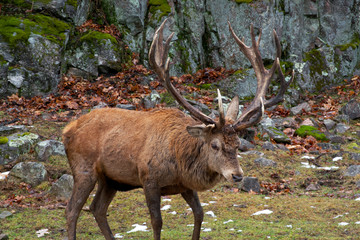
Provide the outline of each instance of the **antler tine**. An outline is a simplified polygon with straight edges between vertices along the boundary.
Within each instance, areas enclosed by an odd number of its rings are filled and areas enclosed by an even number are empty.
[[[225,115],[222,101],[222,97],[219,89],[217,89],[218,97],[219,113],[219,121],[215,124],[217,124],[217,128],[220,129],[225,125]]]
[[[248,59],[251,63],[255,72],[257,80],[257,90],[255,96],[253,100],[245,111],[243,112],[234,125],[234,129],[238,131],[246,127],[243,126],[254,125],[258,120],[259,114],[253,117],[260,108],[264,107],[268,107],[276,104],[282,101],[284,92],[290,83],[286,83],[285,79],[280,67],[281,47],[280,42],[277,35],[275,30],[273,31],[274,39],[276,47],[276,56],[273,64],[270,70],[267,70],[264,66],[259,49],[260,41],[262,32],[260,28],[258,40],[256,41],[253,24],[250,27],[250,31],[252,46],[250,47],[246,46],[244,42],[239,39],[234,32],[231,26],[230,22],[228,22],[230,31],[236,42],[239,46],[241,51]],[[278,79],[279,77],[281,84],[281,88],[277,96],[272,99],[264,101],[266,93],[272,77],[277,69],[279,73]]]
[[[207,116],[191,105],[175,88],[171,83],[169,74],[170,58],[168,58],[168,54],[170,47],[170,42],[174,34],[173,32],[166,40],[164,45],[163,40],[163,31],[165,24],[167,20],[165,19],[161,25],[156,31],[154,35],[153,40],[149,52],[149,62],[160,79],[164,86],[167,90],[184,109],[188,110],[191,115],[205,124],[215,124],[215,121],[211,118]]]

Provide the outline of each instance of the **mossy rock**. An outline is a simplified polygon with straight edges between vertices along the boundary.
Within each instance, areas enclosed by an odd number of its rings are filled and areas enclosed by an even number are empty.
[[[316,138],[317,140],[322,141],[328,141],[328,140],[325,135],[325,134],[321,132],[316,128],[312,126],[309,126],[303,125],[295,131],[296,134],[301,137],[312,136]]]
[[[149,0],[148,2],[149,12],[157,16],[157,15],[159,12],[158,19],[160,19],[164,16],[168,16],[171,12],[171,8],[167,0]]]
[[[7,141],[9,141],[7,137],[0,137],[0,144],[5,144],[9,142]]]
[[[118,44],[116,39],[112,36],[110,34],[104,33],[97,31],[91,31],[93,30],[86,32],[85,34],[80,37],[80,42],[85,42],[83,41],[90,43],[90,44],[94,42],[92,41],[100,41],[109,39],[112,43],[116,45]]]
[[[63,43],[66,37],[66,32],[70,29],[70,25],[64,22],[54,18],[40,14],[29,15],[27,18],[22,18],[11,16],[0,16],[0,34],[9,45],[14,47],[20,42],[26,43],[31,33],[38,34],[42,36],[47,38],[47,39],[60,45]]]

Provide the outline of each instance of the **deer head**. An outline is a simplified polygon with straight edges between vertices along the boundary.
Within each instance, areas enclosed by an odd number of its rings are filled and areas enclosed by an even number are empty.
[[[282,101],[284,92],[291,82],[286,82],[280,67],[279,59],[281,54],[280,43],[275,31],[273,32],[277,50],[276,54],[276,58],[271,69],[267,70],[263,64],[259,49],[259,44],[261,35],[261,31],[258,39],[256,42],[252,24],[250,30],[252,43],[252,47],[248,47],[237,37],[229,23],[229,28],[232,35],[243,53],[250,61],[255,71],[258,85],[256,94],[253,100],[243,113],[237,119],[239,108],[239,99],[236,95],[232,100],[225,115],[220,92],[218,89],[219,109],[219,117],[217,121],[204,114],[196,108],[187,102],[185,98],[179,93],[171,83],[169,74],[170,58],[168,58],[168,54],[173,33],[164,42],[163,35],[163,31],[166,21],[166,19],[157,30],[154,35],[153,41],[149,53],[149,62],[158,76],[163,85],[181,106],[189,112],[191,116],[203,123],[195,126],[188,126],[187,130],[190,135],[196,138],[201,138],[205,143],[209,153],[209,167],[223,175],[229,181],[241,181],[243,173],[237,162],[237,152],[240,142],[238,137],[238,133],[243,130],[256,124],[260,121],[266,107],[272,106]],[[275,97],[266,100],[265,95],[275,71],[279,72],[278,77],[281,83],[281,87],[279,92]]]

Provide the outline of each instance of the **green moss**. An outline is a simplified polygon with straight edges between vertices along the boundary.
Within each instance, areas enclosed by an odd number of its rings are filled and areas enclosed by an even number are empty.
[[[18,138],[19,137],[27,136],[31,134],[30,132],[25,132],[21,134],[18,134]]]
[[[349,48],[355,49],[359,47],[360,43],[360,37],[359,33],[355,33],[352,39],[349,43],[341,45],[337,45],[336,47],[338,47],[341,51],[345,51]]]
[[[65,2],[69,5],[74,6],[72,7],[77,8],[78,4],[78,1],[76,0],[68,0]]]
[[[160,19],[164,16],[167,16],[170,12],[171,14],[171,9],[170,5],[169,5],[167,0],[149,0],[148,4],[149,10],[149,12],[153,14],[153,15],[157,15],[157,13],[161,13],[160,14],[158,17],[158,19]]]
[[[5,144],[9,142],[7,141],[9,141],[7,137],[0,137],[0,144]]]
[[[31,3],[27,2],[23,0],[2,0],[3,3],[11,4],[15,5],[19,7],[25,8],[29,8],[27,9],[31,8]]]
[[[311,78],[314,78],[316,76],[322,76],[324,72],[326,72],[327,67],[326,66],[325,58],[318,49],[313,49],[308,52],[305,53],[305,56],[303,60],[305,62],[309,62],[309,66],[310,74]],[[317,81],[315,82],[316,88],[316,90],[320,91],[326,84],[326,81]]]
[[[160,94],[161,98],[161,103],[165,103],[167,105],[171,105],[175,103],[175,101],[171,94],[167,92]]]
[[[26,43],[31,33],[38,34],[45,37],[51,41],[60,44],[64,41],[66,36],[65,33],[69,28],[70,30],[70,25],[57,19],[40,14],[33,15],[29,15],[26,19],[10,16],[0,16],[0,33],[6,42],[7,42],[12,46],[16,46],[20,42]]]
[[[201,86],[200,84],[200,89],[209,90],[213,89],[214,88],[212,84],[202,84]]]
[[[295,131],[296,134],[301,137],[312,136],[316,138],[317,140],[322,141],[328,141],[328,140],[323,132],[322,134],[316,127],[303,125]]]
[[[80,39],[81,42],[85,41],[91,43],[95,40],[98,41],[109,39],[113,44],[117,44],[117,40],[112,36],[109,34],[96,31],[88,31],[90,32],[86,32]]]
[[[358,145],[358,144],[354,142],[349,144],[345,147],[352,152],[360,152],[360,145]]]

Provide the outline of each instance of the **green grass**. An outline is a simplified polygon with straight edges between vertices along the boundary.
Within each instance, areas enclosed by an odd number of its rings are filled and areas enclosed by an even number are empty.
[[[315,160],[320,166],[339,166],[337,171],[327,171],[319,169],[303,168],[301,162],[308,161],[297,154],[292,155],[284,151],[264,151],[258,146],[255,150],[264,152],[266,158],[273,160],[278,163],[277,167],[260,167],[253,162],[260,156],[253,154],[241,156],[239,162],[247,176],[257,177],[261,183],[276,183],[283,182],[290,188],[290,193],[276,191],[266,194],[251,194],[244,192],[238,192],[238,186],[225,183],[218,184],[214,189],[199,193],[201,202],[210,204],[204,207],[204,212],[213,211],[216,216],[215,218],[205,215],[202,227],[212,229],[208,232],[202,230],[201,239],[211,240],[234,239],[290,239],[355,239],[360,235],[360,224],[354,224],[360,221],[360,201],[354,201],[356,194],[360,194],[360,189],[356,187],[355,182],[360,180],[360,176],[352,177],[343,177],[343,171],[350,165],[359,164],[357,160],[352,159],[348,153],[343,154],[343,159],[333,163],[333,155],[339,151],[333,151],[321,156]],[[14,196],[25,196],[21,203],[6,207],[2,204],[0,211],[11,211],[13,215],[4,219],[0,219],[0,229],[12,239],[38,239],[36,232],[41,229],[49,229],[49,234],[42,239],[62,239],[66,236],[65,203],[57,200],[50,196],[38,197],[49,190],[52,182],[47,182],[34,189],[27,189],[24,185],[16,186],[8,186],[0,181],[0,199],[1,203]],[[108,215],[110,226],[114,234],[118,233],[126,239],[152,239],[152,232],[150,218],[142,189],[138,189],[128,192],[118,192],[109,208]],[[162,211],[163,221],[162,239],[191,239],[193,227],[188,225],[193,224],[193,215],[188,206],[180,195],[166,197],[172,201],[162,201],[162,205],[172,205],[169,210]],[[80,215],[77,231],[78,240],[104,239],[91,213],[87,210],[93,198],[94,190]],[[65,124],[47,121],[35,122],[29,131],[41,135],[43,139],[56,139],[60,141],[61,131]],[[71,173],[65,157],[61,156],[52,156],[45,164],[51,178],[56,179],[65,173]],[[346,151],[356,152],[358,137],[353,131],[360,130],[359,126],[353,125],[349,136],[357,140],[341,147]],[[134,228],[132,224],[145,224],[150,231],[126,233]],[[319,191],[306,191],[306,186],[311,182],[318,183],[322,186]],[[30,153],[22,156],[20,160],[25,161],[36,161],[35,156]],[[254,212],[270,209],[273,214],[253,216]],[[341,221],[349,223],[345,226],[340,226]],[[172,215],[173,210],[178,214]],[[233,222],[223,223],[230,220]]]
[[[360,215],[359,203],[353,200],[346,200],[306,196],[300,197],[292,195],[283,195],[273,196],[269,199],[265,199],[263,195],[251,195],[247,193],[228,193],[207,191],[200,194],[201,202],[206,203],[217,201],[204,207],[204,212],[213,211],[216,216],[215,218],[205,215],[203,228],[211,228],[210,232],[201,232],[202,239],[265,239],[269,236],[274,239],[350,239],[360,234],[360,225],[354,223],[360,220]],[[152,239],[152,233],[150,220],[141,189],[126,193],[118,193],[110,207],[108,217],[113,233],[120,233],[126,239]],[[45,239],[60,239],[66,235],[64,231],[65,225],[64,210],[26,209],[16,210],[12,217],[1,220],[2,228],[8,234],[10,239],[37,239],[35,232],[41,229],[48,228],[50,233]],[[193,226],[187,226],[193,223],[193,217],[186,204],[180,196],[171,196],[172,202],[162,202],[162,206],[167,204],[171,205],[170,210],[162,211],[163,219],[162,239],[190,239]],[[83,210],[78,223],[78,239],[103,239],[101,234],[90,212]],[[142,232],[126,233],[134,228],[132,224],[144,224],[149,228],[149,232]],[[274,213],[267,215],[251,216],[255,212],[269,208]],[[348,226],[339,226],[339,222],[349,222]],[[241,208],[233,205],[247,205]],[[171,214],[172,211],[177,211],[176,215]],[[344,216],[333,219],[340,215]],[[223,223],[230,220],[233,222]]]

